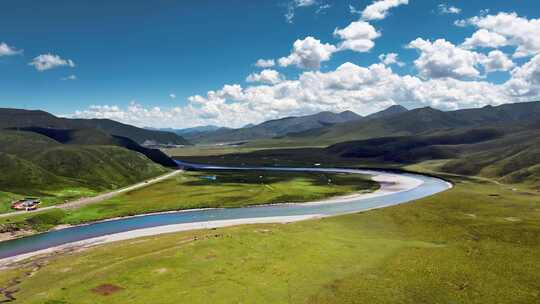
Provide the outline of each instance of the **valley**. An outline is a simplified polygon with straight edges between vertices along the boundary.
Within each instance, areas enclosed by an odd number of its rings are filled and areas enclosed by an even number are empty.
[[[104,298],[110,304],[134,296],[142,304],[155,294],[169,293],[171,301],[185,297],[185,291],[195,285],[201,291],[189,296],[191,303],[205,303],[210,296],[216,303],[245,299],[252,301],[326,303],[331,299],[346,303],[359,296],[378,299],[373,303],[393,301],[407,302],[419,293],[433,301],[444,301],[450,298],[466,303],[489,294],[504,300],[510,292],[521,302],[534,298],[536,270],[519,268],[536,260],[533,252],[540,244],[535,231],[540,229],[538,151],[537,102],[512,106],[466,110],[460,113],[417,110],[389,110],[380,115],[313,127],[310,131],[250,139],[239,145],[206,144],[153,150],[92,130],[67,132],[60,129],[30,127],[2,131],[3,138],[18,145],[6,145],[3,151],[7,157],[20,157],[37,174],[52,174],[65,184],[25,184],[25,192],[12,179],[4,181],[1,198],[6,202],[35,193],[44,197],[44,207],[55,204],[59,207],[0,217],[0,225],[9,238],[67,227],[113,219],[140,219],[144,223],[146,213],[156,218],[156,227],[143,225],[131,238],[128,231],[115,242],[109,243],[115,234],[98,236],[94,245],[58,247],[56,254],[44,254],[15,262],[1,270],[6,277],[3,287],[17,280],[15,297],[27,303],[46,301],[77,301],[93,293],[82,282],[95,289],[111,285],[118,289],[113,296]],[[365,200],[367,211],[327,218],[303,217],[301,222],[285,217],[262,223],[265,217],[230,223],[253,223],[245,226],[226,227],[219,224],[221,208],[229,209],[222,214],[241,212],[268,214],[265,205],[333,200],[348,195],[369,195],[385,184],[368,175],[327,172],[274,171],[297,167],[319,170],[330,168],[383,169],[392,174],[420,173],[450,181],[454,188],[426,197],[420,195],[412,203],[369,211],[371,202],[392,205],[392,196]],[[79,167],[81,159],[70,165],[71,153],[59,159],[58,165],[42,167],[43,158],[58,154],[55,149],[79,151],[113,149],[141,157],[156,170],[115,185],[105,184],[99,181],[114,181],[114,175],[103,175],[106,171],[88,166],[90,175],[76,180],[62,166]],[[70,182],[87,190],[72,197],[92,196],[172,171],[158,163],[165,159],[212,165],[188,167],[169,178],[87,204],[65,207],[51,189],[76,189]],[[175,228],[172,216],[189,216],[191,212],[209,215],[208,231],[195,224],[187,228]],[[350,128],[353,135],[341,137],[353,140],[324,144],[326,133]],[[39,281],[59,276],[62,288],[41,291]],[[152,285],[151,292],[139,293],[138,284],[151,284],[159,277],[175,283]],[[436,127],[405,123],[411,117],[440,122]],[[252,289],[231,295],[227,289],[250,281]],[[324,279],[308,280],[310,273],[297,270],[303,268],[326,274]],[[105,276],[93,277],[84,275],[88,270],[80,263],[86,263]],[[490,265],[496,265],[506,260],[507,272],[490,272]],[[232,276],[240,268],[242,275],[235,284],[218,278]],[[104,254],[115,258],[114,268],[101,263]],[[185,278],[191,267],[197,267],[202,276]],[[22,152],[37,145],[45,156]],[[432,288],[429,294],[410,288],[409,284]],[[216,281],[209,285],[203,284],[203,277],[217,274]],[[477,284],[480,277],[506,287]],[[40,266],[31,277],[24,276],[25,268]],[[293,137],[298,139],[294,148],[282,141]],[[380,296],[391,284],[396,292]],[[126,280],[144,272],[144,280]],[[517,273],[528,278],[518,282],[512,277]],[[125,167],[138,173],[142,164]],[[169,211],[200,210],[177,215]],[[505,274],[508,284],[494,278]],[[285,288],[277,282],[295,282]],[[301,244],[302,252],[297,252],[294,244]],[[274,289],[267,289],[264,281],[270,282]],[[235,166],[232,171],[218,166]],[[164,235],[144,234],[148,230]],[[519,257],[508,263],[508,256]],[[396,134],[395,127],[406,131]],[[271,168],[262,171],[250,167]],[[452,284],[438,284],[442,279]],[[355,205],[342,201],[343,206]]]

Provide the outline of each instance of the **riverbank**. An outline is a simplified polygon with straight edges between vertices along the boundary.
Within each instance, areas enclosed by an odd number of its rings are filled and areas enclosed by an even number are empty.
[[[9,232],[3,235],[5,239],[17,237],[21,231],[43,232],[58,228],[98,222],[98,221],[122,218],[136,215],[157,214],[164,212],[218,208],[228,208],[274,204],[278,203],[316,201],[357,192],[370,192],[379,188],[378,184],[370,180],[367,175],[338,173],[272,172],[255,171],[251,172],[238,172],[206,171],[204,172],[186,172],[163,178],[160,182],[148,183],[146,187],[136,188],[129,188],[111,198],[90,202],[76,202],[63,209],[57,208],[26,213],[0,219],[0,231]]]
[[[195,230],[220,228],[239,225],[252,224],[283,224],[323,217],[322,215],[305,215],[303,216],[290,216],[251,218],[216,221],[211,221],[191,223],[161,226],[118,233],[103,236],[66,244],[8,258],[0,259],[0,269],[17,266],[13,264],[32,257],[45,255],[56,256],[68,252],[80,251],[92,247],[120,241],[171,233]]]

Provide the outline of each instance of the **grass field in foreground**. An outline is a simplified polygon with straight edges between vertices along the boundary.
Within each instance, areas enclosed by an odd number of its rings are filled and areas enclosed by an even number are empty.
[[[17,269],[0,273],[4,283],[15,277],[21,280],[15,296],[20,303],[198,303],[481,303],[535,303],[539,301],[540,281],[540,202],[538,193],[517,191],[489,182],[454,178],[455,187],[451,190],[408,204],[356,214],[283,225],[249,225],[211,230],[178,233],[120,242],[46,260],[28,262]],[[24,272],[33,273],[29,278]]]
[[[221,172],[186,172],[170,179],[119,195],[111,199],[85,206],[72,210],[52,210],[25,214],[14,217],[0,218],[0,230],[31,228],[40,231],[47,230],[59,224],[74,224],[116,217],[163,211],[203,208],[222,207],[238,207],[250,205],[262,204],[311,201],[363,190],[372,191],[379,187],[376,183],[369,180],[366,176],[355,174],[333,174],[290,172]]]

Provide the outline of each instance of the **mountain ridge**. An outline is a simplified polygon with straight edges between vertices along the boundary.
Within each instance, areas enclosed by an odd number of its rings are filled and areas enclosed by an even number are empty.
[[[470,127],[494,124],[514,124],[537,120],[540,115],[540,101],[505,104],[501,105],[451,111],[443,111],[427,107],[414,109],[388,116],[341,123],[308,131],[303,134],[292,134],[281,139],[282,142],[290,142],[294,141],[298,144],[308,145],[316,142],[328,145],[341,142],[355,140],[362,140],[372,138],[390,136],[405,136],[419,134],[452,128],[463,127]],[[274,144],[280,144],[278,139]]]
[[[241,141],[270,138],[278,136],[282,136],[288,133],[311,129],[357,119],[361,119],[361,116],[351,111],[346,111],[338,113],[324,111],[319,113],[303,116],[290,116],[266,121],[251,127],[235,129],[221,128],[217,130],[209,132],[202,132],[193,137],[187,136],[188,140],[195,143],[205,143],[228,142]]]

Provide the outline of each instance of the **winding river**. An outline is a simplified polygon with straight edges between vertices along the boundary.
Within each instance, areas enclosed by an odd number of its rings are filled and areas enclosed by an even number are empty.
[[[192,210],[135,216],[71,227],[7,241],[0,242],[0,262],[13,261],[55,249],[64,248],[70,245],[85,242],[101,243],[99,239],[109,237],[108,241],[161,233],[213,227],[220,227],[244,223],[259,223],[295,221],[310,218],[332,216],[341,214],[352,213],[401,204],[422,198],[449,189],[452,185],[440,179],[416,174],[387,172],[383,171],[329,168],[228,167],[192,164],[178,162],[182,166],[202,170],[206,169],[219,170],[254,170],[289,171],[366,174],[371,175],[373,179],[381,184],[381,188],[373,193],[352,195],[315,202],[296,204],[282,204],[236,208],[196,210]]]

